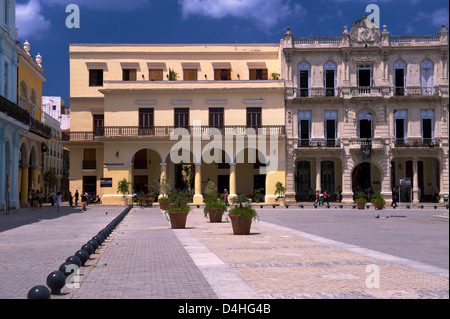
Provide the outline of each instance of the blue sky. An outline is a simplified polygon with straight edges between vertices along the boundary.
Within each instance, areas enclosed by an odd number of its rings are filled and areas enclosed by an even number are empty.
[[[438,34],[442,23],[449,24],[449,2],[444,0],[269,0],[16,0],[16,26],[19,30],[17,39],[22,43],[28,40],[31,45],[30,53],[34,56],[40,53],[43,58],[44,75],[47,79],[43,86],[43,95],[60,96],[69,104],[66,98],[70,96],[69,81],[69,58],[68,51],[70,43],[263,43],[278,43],[285,33],[286,27],[290,26],[294,37],[315,37],[340,36],[345,25],[349,27],[364,15],[368,4],[377,4],[380,9],[380,25],[386,25],[391,35],[421,35]],[[73,3],[80,7],[80,29],[67,29],[65,22],[67,17],[66,6]]]

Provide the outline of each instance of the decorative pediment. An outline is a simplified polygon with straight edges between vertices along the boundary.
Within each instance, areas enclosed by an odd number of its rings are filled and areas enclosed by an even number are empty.
[[[367,17],[366,15],[361,19],[354,23],[350,32],[350,39],[352,46],[364,46],[366,45],[375,46],[379,44],[381,40],[381,31],[376,27],[369,27],[370,23],[367,23]]]

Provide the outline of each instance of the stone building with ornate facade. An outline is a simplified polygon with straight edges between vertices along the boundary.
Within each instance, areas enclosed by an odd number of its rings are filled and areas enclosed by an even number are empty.
[[[340,37],[330,38],[295,38],[289,28],[280,43],[281,59],[281,75],[286,85],[286,131],[287,137],[286,160],[286,202],[309,200],[309,190],[327,190],[331,197],[341,198],[343,203],[352,203],[356,191],[370,189],[381,194],[389,204],[392,199],[392,190],[399,191],[400,200],[414,203],[436,200],[436,190],[440,200],[449,192],[449,163],[448,152],[449,132],[448,113],[449,99],[448,60],[448,33],[444,24],[436,35],[424,36],[391,36],[386,26],[381,29],[371,28],[364,17],[354,23],[350,31],[346,26]]]

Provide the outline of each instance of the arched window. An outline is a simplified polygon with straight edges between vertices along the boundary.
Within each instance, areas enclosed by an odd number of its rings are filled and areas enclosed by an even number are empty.
[[[298,65],[298,73],[299,96],[302,97],[308,97],[311,85],[311,68],[310,64],[306,62],[303,62]]]
[[[406,63],[402,60],[397,60],[394,64],[394,94],[397,96],[403,96],[405,95],[406,83],[406,73],[407,67]]]
[[[336,96],[335,92],[337,85],[337,67],[335,63],[331,61],[330,61],[324,64],[324,79],[325,95],[328,96]]]
[[[38,99],[37,94],[34,88],[31,90],[30,103],[30,109],[29,111],[32,118],[36,118],[36,109],[39,109],[38,102],[37,103]]]
[[[358,114],[357,122],[358,136],[360,138],[373,138],[374,120],[373,115],[368,111],[363,111]]]
[[[426,59],[421,63],[420,68],[421,83],[422,93],[424,95],[433,95],[434,93],[433,85],[434,71],[434,66],[433,62],[428,59]]]
[[[26,85],[24,81],[23,80],[20,84],[19,95],[19,106],[24,109],[26,110],[27,109],[28,97],[28,90]]]

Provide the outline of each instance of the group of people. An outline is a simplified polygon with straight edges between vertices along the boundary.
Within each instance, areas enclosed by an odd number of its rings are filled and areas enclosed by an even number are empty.
[[[328,207],[329,205],[330,207],[329,198],[329,193],[328,195],[326,188],[323,192],[317,191],[316,190],[316,195],[314,205],[316,208],[316,205],[321,206],[323,206],[326,201]]]
[[[75,207],[78,207],[78,202],[81,197],[81,204],[82,202],[81,209],[82,211],[86,211],[87,207],[88,200],[89,196],[87,192],[83,192],[82,191],[81,196],[77,189],[73,197],[72,194],[69,190],[69,203],[70,207],[73,207],[73,201],[75,201]],[[96,202],[100,202],[100,199],[98,195],[97,194]]]
[[[34,210],[38,208],[42,208],[43,199],[44,199],[42,195],[40,194],[39,190],[33,191],[35,190],[30,190],[29,195],[29,201],[30,207]],[[62,197],[62,193],[60,192],[55,193],[53,190],[48,196],[49,202],[50,200],[51,207],[57,207],[57,210],[59,213],[61,204]]]

